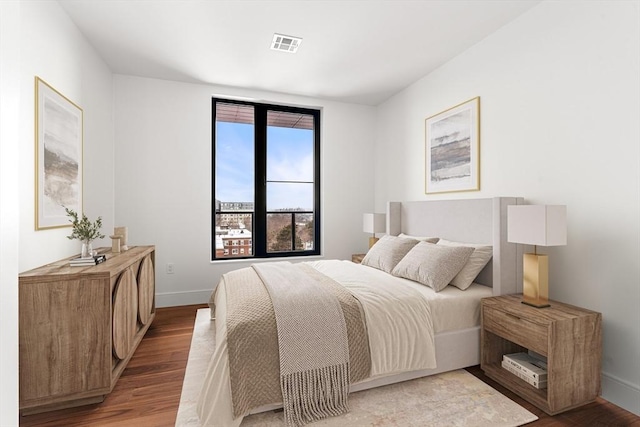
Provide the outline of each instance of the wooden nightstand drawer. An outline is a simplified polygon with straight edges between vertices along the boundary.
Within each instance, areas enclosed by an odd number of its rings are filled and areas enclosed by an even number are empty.
[[[484,329],[504,338],[508,338],[512,342],[546,356],[548,347],[548,326],[532,322],[517,315],[500,310],[485,306],[483,309],[482,319]]]

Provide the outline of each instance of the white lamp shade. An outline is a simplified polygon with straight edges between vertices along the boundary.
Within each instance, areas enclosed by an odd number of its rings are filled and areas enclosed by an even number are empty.
[[[386,215],[381,213],[365,213],[363,216],[363,231],[369,233],[382,233],[386,231]]]
[[[567,211],[565,205],[512,205],[508,207],[508,232],[507,241],[515,243],[544,246],[561,246],[567,244]]]

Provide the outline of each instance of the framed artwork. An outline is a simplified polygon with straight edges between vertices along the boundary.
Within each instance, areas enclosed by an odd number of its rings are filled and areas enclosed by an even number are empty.
[[[474,191],[480,189],[480,98],[476,97],[430,117],[425,120],[426,161],[425,174],[425,194],[463,191]]]
[[[35,229],[39,230],[53,228],[71,226],[64,208],[69,208],[79,213],[82,213],[83,175],[83,110],[36,75],[35,82],[35,211]]]

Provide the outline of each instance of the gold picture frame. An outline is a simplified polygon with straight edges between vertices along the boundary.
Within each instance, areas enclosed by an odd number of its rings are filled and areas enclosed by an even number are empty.
[[[425,119],[425,194],[468,191],[480,191],[480,96],[471,99]]]
[[[63,95],[43,80],[36,76],[35,81],[35,229],[39,230],[71,226],[64,208],[66,207],[80,213],[83,205],[83,109]]]

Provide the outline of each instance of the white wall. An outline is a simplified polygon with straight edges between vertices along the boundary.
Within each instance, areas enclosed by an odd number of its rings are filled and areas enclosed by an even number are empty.
[[[523,196],[530,203],[564,204],[568,206],[568,246],[550,249],[550,294],[553,299],[599,311],[603,314],[603,397],[640,415],[640,188],[640,1],[596,1],[588,2],[550,1],[542,3],[378,107],[377,124],[375,194],[377,208],[382,210],[387,200],[407,200],[505,196]],[[424,195],[424,118],[476,96],[481,96],[481,192]]]
[[[20,100],[20,26],[20,3],[4,1],[0,3],[0,94],[0,171],[0,334],[1,349],[0,354],[0,425],[6,426],[18,425],[18,278],[18,250],[19,200],[18,189],[15,184],[19,178],[17,159],[19,155],[19,128],[18,123]]]
[[[79,243],[67,240],[70,228],[34,231],[34,76],[39,76],[84,109],[84,208],[90,217],[104,216],[105,231],[113,227],[114,208],[113,153],[112,74],[100,57],[95,53],[57,2],[43,1],[0,1],[0,143],[0,225],[1,229],[0,252],[0,340],[2,347],[0,354],[0,425],[18,425],[18,273],[79,252]]]
[[[21,31],[20,130],[19,183],[20,197],[19,270],[24,271],[80,252],[79,240],[70,241],[65,237],[70,234],[70,228],[65,228],[35,231],[34,222],[35,209],[34,128],[34,77],[38,76],[82,108],[84,113],[84,210],[92,221],[98,216],[103,216],[103,232],[107,235],[113,231],[114,206],[113,159],[113,92],[111,71],[88,43],[58,3],[49,1],[30,1],[21,3]],[[110,245],[108,237],[104,240],[95,242],[95,246]]]
[[[213,95],[247,97],[264,102],[281,103],[322,108],[321,150],[322,166],[322,252],[325,257],[350,259],[351,253],[365,251],[368,237],[362,232],[362,213],[373,209],[372,171],[375,108],[280,94],[174,82],[129,76],[115,75],[115,204],[117,225],[128,226],[129,244],[155,244],[156,250],[157,306],[166,306],[207,302],[222,273],[250,264],[241,261],[210,262],[212,201],[211,196],[211,99]],[[175,264],[175,274],[166,274],[166,263]]]

